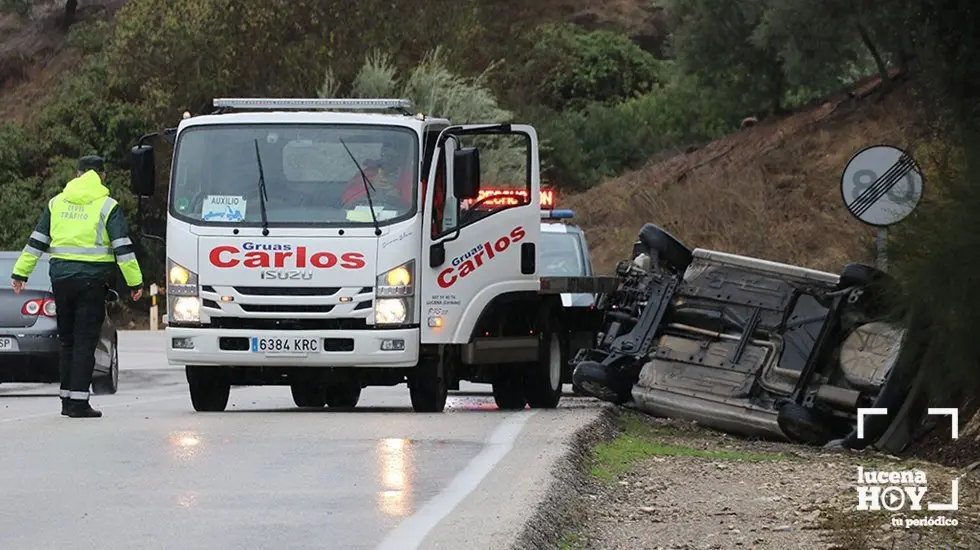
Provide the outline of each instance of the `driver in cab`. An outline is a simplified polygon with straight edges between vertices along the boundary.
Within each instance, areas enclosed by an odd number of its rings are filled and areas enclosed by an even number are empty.
[[[358,170],[349,181],[341,200],[344,205],[360,202],[367,204],[366,187],[371,186],[371,199],[376,207],[380,204],[399,205],[399,210],[412,204],[414,192],[414,175],[409,156],[394,140],[388,140],[383,143],[380,155],[381,159],[366,162],[363,167],[364,173],[368,179],[368,186],[363,182],[362,174]]]

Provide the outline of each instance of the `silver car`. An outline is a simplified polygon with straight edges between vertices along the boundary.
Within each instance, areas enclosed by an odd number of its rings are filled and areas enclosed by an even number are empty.
[[[56,311],[49,275],[49,264],[47,256],[40,258],[24,290],[18,296],[8,285],[0,290],[0,382],[29,383],[59,383],[58,363],[60,344],[57,334]],[[91,389],[93,394],[115,394],[118,388],[118,366],[117,331],[107,312],[106,318],[102,326],[100,339],[95,354],[95,367]],[[9,277],[20,252],[6,252],[0,252],[0,272]],[[106,307],[118,300],[118,293],[107,288]]]

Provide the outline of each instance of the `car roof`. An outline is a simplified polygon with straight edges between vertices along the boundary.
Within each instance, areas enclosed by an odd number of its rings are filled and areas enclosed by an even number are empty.
[[[569,224],[557,222],[553,223],[549,223],[541,222],[541,231],[549,233],[560,233],[583,234],[583,230],[579,227],[573,224]]]

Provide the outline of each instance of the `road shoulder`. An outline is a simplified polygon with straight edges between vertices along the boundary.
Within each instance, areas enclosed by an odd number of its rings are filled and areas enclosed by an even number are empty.
[[[581,479],[581,463],[593,443],[609,437],[613,424],[612,407],[585,398],[564,398],[558,410],[539,410],[527,423],[508,454],[454,510],[441,521],[420,546],[427,549],[492,548],[511,548],[525,550],[535,548],[555,548],[566,529],[576,501]]]

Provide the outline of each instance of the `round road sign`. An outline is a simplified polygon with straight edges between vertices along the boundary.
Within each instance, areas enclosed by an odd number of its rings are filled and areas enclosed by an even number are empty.
[[[921,171],[915,160],[903,150],[893,146],[879,145],[865,148],[855,154],[848,162],[843,172],[840,185],[842,200],[851,214],[864,223],[878,227],[886,227],[902,221],[915,209],[921,199],[924,181]]]

